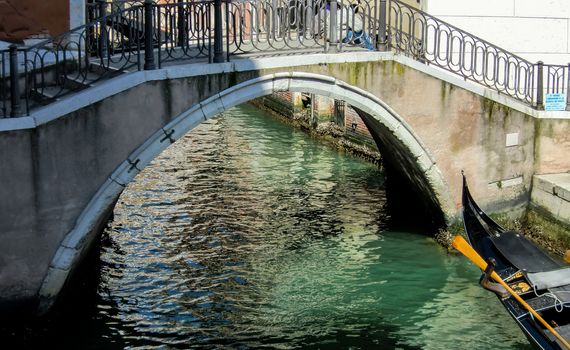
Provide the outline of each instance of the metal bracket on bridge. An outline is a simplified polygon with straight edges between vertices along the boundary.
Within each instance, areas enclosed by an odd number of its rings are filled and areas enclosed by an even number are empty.
[[[131,160],[127,158],[127,162],[131,165],[128,171],[129,173],[134,169],[136,168],[137,170],[141,171],[141,170],[137,168],[137,165],[140,161],[141,160],[137,158],[135,161],[131,161]]]
[[[162,143],[166,140],[168,139],[172,145],[175,141],[172,137],[175,131],[174,129],[171,129],[170,132],[165,131],[167,130],[162,129],[164,134],[167,135],[161,139],[160,138],[160,143]]]

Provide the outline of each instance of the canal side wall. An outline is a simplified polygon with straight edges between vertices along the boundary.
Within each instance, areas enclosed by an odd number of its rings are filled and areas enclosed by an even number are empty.
[[[165,147],[201,122],[234,105],[278,91],[303,91],[344,100],[353,105],[373,135],[382,154],[388,155],[387,160],[428,203],[439,206],[448,221],[457,217],[459,210],[462,169],[467,174],[474,195],[483,208],[495,211],[527,206],[532,177],[538,167],[543,172],[561,172],[570,169],[570,144],[563,135],[570,120],[537,118],[545,116],[491,91],[452,77],[397,55],[378,53],[377,60],[369,62],[371,53],[361,56],[352,52],[347,55],[304,55],[303,65],[283,68],[282,58],[237,61],[218,65],[194,65],[134,73],[120,77],[36,112],[30,117],[0,120],[0,150],[0,164],[9,164],[0,168],[0,233],[3,243],[0,247],[0,305],[12,305],[15,300],[31,305],[41,299],[40,312],[49,308],[97,235],[92,234],[128,182]],[[562,144],[554,146],[547,140],[562,140]],[[536,161],[551,160],[540,164]]]
[[[543,213],[556,220],[562,223],[570,229],[570,171],[569,173],[538,175],[533,176],[533,189],[531,195],[531,205]],[[570,242],[570,236],[563,237],[559,234],[553,239]]]
[[[345,149],[350,152],[371,160],[375,163],[379,163],[380,157],[375,141],[366,125],[355,110],[348,104],[341,100],[337,100],[322,96],[287,91],[279,92],[251,101],[254,105],[262,109],[267,110],[283,118],[294,125],[306,130],[313,134],[319,135],[328,139],[338,140],[337,147]]]

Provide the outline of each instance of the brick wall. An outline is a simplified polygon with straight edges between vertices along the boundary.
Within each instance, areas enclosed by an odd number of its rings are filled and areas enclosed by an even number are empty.
[[[20,42],[27,38],[37,36],[55,36],[69,30],[69,0],[0,0],[0,40],[14,42]]]
[[[271,95],[266,96],[260,99],[262,104],[266,107],[280,114],[288,117],[292,117],[294,113],[294,108],[293,93],[288,91],[284,91],[282,92],[278,92]]]
[[[375,143],[368,129],[362,120],[354,109],[349,106],[351,105],[346,105],[345,110],[344,122],[345,124],[345,135],[350,138],[354,139],[360,142],[375,146]]]

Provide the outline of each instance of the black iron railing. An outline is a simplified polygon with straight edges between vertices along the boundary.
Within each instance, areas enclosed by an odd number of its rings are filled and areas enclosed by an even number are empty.
[[[431,64],[458,75],[466,79],[471,80],[538,108],[542,107],[544,99],[544,93],[568,93],[568,66],[552,65],[545,65],[540,62],[532,63],[499,47],[428,14],[396,0],[392,0],[389,7],[388,20],[388,44],[395,50],[400,51],[423,62]]]
[[[87,88],[98,81],[133,70],[154,69],[176,61],[203,60],[208,63],[229,61],[232,56],[255,53],[288,54],[292,52],[334,52],[359,49],[378,50],[393,50],[490,88],[539,109],[543,107],[544,93],[569,93],[569,66],[533,63],[397,0],[365,0],[358,2],[343,0],[209,0],[193,1],[171,0],[156,3],[151,0],[110,1],[96,0],[87,5],[88,24],[30,47],[14,47],[0,52],[0,71],[1,117],[16,117],[28,114],[31,108],[51,102],[71,92]]]

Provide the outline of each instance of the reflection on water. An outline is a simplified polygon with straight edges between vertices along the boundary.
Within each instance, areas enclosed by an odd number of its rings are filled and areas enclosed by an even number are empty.
[[[527,346],[522,334],[494,297],[476,285],[477,270],[460,257],[449,255],[423,234],[391,231],[386,211],[383,173],[365,162],[327,149],[305,135],[264,116],[251,107],[243,106],[231,110],[222,117],[201,126],[171,148],[140,175],[125,191],[116,207],[114,221],[104,236],[97,294],[65,337],[49,336],[49,342],[83,348],[177,348],[380,349],[520,349]]]

